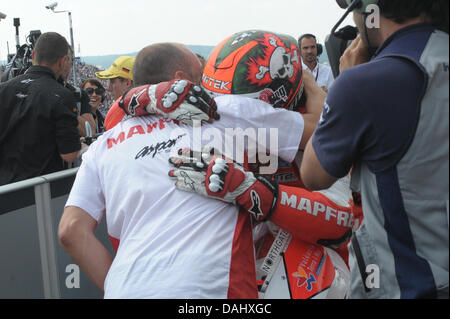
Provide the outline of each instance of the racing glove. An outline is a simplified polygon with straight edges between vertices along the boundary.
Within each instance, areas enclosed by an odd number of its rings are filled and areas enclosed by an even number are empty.
[[[164,82],[154,85],[148,85],[132,88],[123,95],[119,105],[127,114],[135,117],[153,114],[161,115],[188,125],[193,125],[194,121],[198,121],[211,123],[215,120],[221,119],[217,112],[217,106],[214,100],[200,87],[186,80],[173,80],[169,82]]]
[[[274,181],[267,178],[245,170],[242,166],[222,156],[210,149],[205,149],[200,153],[195,153],[190,150],[180,150],[177,156],[170,158],[169,162],[177,168],[170,171],[169,176],[177,180],[176,188],[185,191],[191,192],[237,205],[251,213],[257,221],[270,221],[301,240],[334,248],[338,247],[347,242],[352,233],[352,227],[357,216],[353,214],[351,205],[347,206],[341,206],[320,192],[312,192],[302,188],[279,185]]]
[[[219,155],[212,149],[207,148],[200,153],[195,153],[188,149],[178,151],[178,156],[170,158],[169,162],[177,168],[170,171],[169,176],[177,180],[176,184],[176,188],[184,191],[197,193],[207,197],[218,199],[228,203],[232,203],[239,206],[253,215],[257,221],[267,221],[271,216],[277,204],[278,196],[278,184],[274,181],[270,180],[265,177],[247,171],[240,165],[223,156]]]

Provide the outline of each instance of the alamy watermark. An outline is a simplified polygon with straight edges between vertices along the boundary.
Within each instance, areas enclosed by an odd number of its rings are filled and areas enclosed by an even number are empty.
[[[183,136],[177,145],[177,148],[171,151],[175,154],[180,148],[190,148],[197,153],[206,148],[212,148],[220,152],[220,154],[229,158],[240,164],[244,163],[257,164],[259,168],[258,174],[268,175],[274,174],[278,171],[279,155],[279,133],[277,128],[246,128],[245,130],[241,128],[228,128],[222,129],[210,127],[204,128],[199,124],[194,126],[192,130],[181,128],[177,128],[171,132],[171,138]]]
[[[202,150],[206,148],[211,148],[217,150],[220,154],[240,164],[246,163],[251,164],[255,164],[259,169],[258,173],[265,175],[275,174],[278,170],[279,156],[283,156],[287,151],[296,153],[299,145],[290,145],[284,139],[282,148],[279,148],[279,133],[278,128],[224,128],[202,127],[200,121],[194,121],[193,127],[178,127],[171,130],[169,140],[142,149],[136,156],[136,160],[140,159],[149,155],[154,157],[163,152],[170,152],[172,157],[176,157],[179,149],[191,149],[195,155],[199,155]],[[150,134],[155,130],[164,130],[166,126],[171,120],[161,119],[160,121],[145,125],[138,125],[130,128],[129,130],[123,131],[107,139],[107,147],[110,149],[136,136]],[[288,135],[286,133],[283,138],[288,140]],[[291,134],[299,134],[299,132],[288,132]],[[280,149],[283,153],[279,154]],[[289,139],[293,142],[295,139]]]
[[[80,270],[79,266],[74,264],[71,264],[66,266],[65,272],[69,274],[66,278],[65,283],[66,287],[69,289],[79,289],[80,287]]]
[[[380,28],[380,10],[379,6],[375,4],[372,4],[367,6],[366,11],[366,19],[365,23],[367,28],[369,29]]]
[[[366,276],[364,284],[367,289],[379,289],[380,287],[380,269],[378,265],[374,264],[371,264],[366,266]]]

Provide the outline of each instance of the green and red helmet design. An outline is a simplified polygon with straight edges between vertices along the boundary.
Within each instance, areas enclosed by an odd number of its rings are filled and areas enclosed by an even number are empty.
[[[203,74],[202,82],[203,88],[213,95],[230,94],[237,94],[263,100],[278,108],[294,109],[303,92],[303,82],[301,58],[297,42],[293,37],[265,31],[251,30],[237,33],[228,38],[216,47],[206,63]]]

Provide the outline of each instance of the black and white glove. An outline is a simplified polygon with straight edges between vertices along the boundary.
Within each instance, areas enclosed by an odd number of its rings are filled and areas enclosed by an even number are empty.
[[[169,82],[164,82],[154,85],[148,85],[132,88],[123,95],[119,105],[127,114],[135,117],[152,114],[157,114],[192,126],[194,121],[198,121],[211,123],[221,118],[217,112],[217,106],[214,100],[200,87],[186,80],[174,80]]]
[[[190,150],[180,150],[177,157],[173,157],[168,161],[177,168],[170,171],[169,176],[177,180],[176,185],[177,189],[189,192],[193,192],[207,197],[221,200],[228,203],[232,203],[239,206],[253,215],[254,218],[259,221],[265,221],[270,218],[277,204],[279,192],[277,183],[266,178],[247,171],[240,165],[223,156],[219,155],[211,149],[206,149],[201,152],[196,154]]]

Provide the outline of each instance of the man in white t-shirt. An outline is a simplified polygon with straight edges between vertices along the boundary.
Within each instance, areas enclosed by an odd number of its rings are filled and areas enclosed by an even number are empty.
[[[84,156],[83,162],[66,206],[74,206],[86,211],[98,224],[106,213],[109,235],[120,240],[120,245],[105,282],[105,298],[256,298],[255,267],[251,266],[254,260],[251,233],[250,214],[240,213],[235,207],[216,201],[190,195],[176,190],[171,180],[166,177],[170,169],[169,158],[180,148],[190,147],[197,133],[190,127],[178,125],[171,121],[154,116],[125,119],[95,143]],[[293,131],[301,132],[303,127],[302,117],[283,110],[276,110],[266,103],[252,99],[227,96],[217,99],[221,120],[212,125],[206,125],[201,128],[202,135],[208,136],[212,129],[239,128],[257,128],[276,127],[280,122],[288,129],[279,135],[279,156],[288,161],[293,161],[298,149],[293,146],[300,144],[300,134],[289,134]],[[209,139],[201,139],[197,145],[209,143]],[[216,147],[220,141],[211,141]]]
[[[322,46],[320,49],[315,36],[311,34],[304,34],[299,38],[298,43],[301,51],[302,61],[302,65],[303,69],[311,73],[315,79],[318,85],[326,92],[328,92],[328,90],[334,81],[334,78],[331,67],[327,65],[319,63],[318,57],[322,52]]]
[[[105,290],[105,298],[246,298],[257,298],[255,262],[250,215],[227,204],[178,191],[166,174],[171,169],[169,159],[181,148],[208,144],[220,149],[226,139],[225,130],[240,128],[244,131],[248,129],[255,131],[257,136],[263,131],[266,135],[266,141],[270,141],[269,128],[284,128],[278,132],[277,156],[288,162],[293,162],[300,144],[304,145],[310,137],[312,124],[320,116],[321,106],[314,105],[313,114],[309,120],[298,113],[274,108],[262,101],[236,96],[224,96],[216,99],[221,120],[204,126],[200,129],[181,125],[176,122],[152,115],[136,118],[126,118],[92,145],[86,154],[70,195],[59,227],[59,237],[63,246],[84,271],[100,288]],[[120,242],[114,261],[93,234],[95,228],[106,213],[109,236]],[[149,88],[136,88],[127,94],[129,107],[138,104]]]

